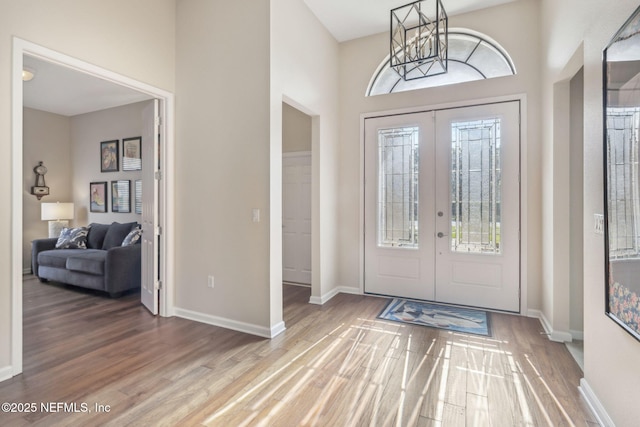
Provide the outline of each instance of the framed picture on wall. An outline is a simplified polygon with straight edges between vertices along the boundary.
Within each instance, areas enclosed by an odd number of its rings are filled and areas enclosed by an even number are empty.
[[[142,169],[141,156],[141,137],[134,137],[132,138],[127,138],[123,139],[122,171],[134,171]]]
[[[112,140],[110,141],[104,141],[100,143],[101,172],[117,172],[119,169],[119,140]]]
[[[90,182],[90,212],[99,213],[107,213],[107,182]]]
[[[136,180],[135,183],[134,195],[135,199],[134,207],[136,215],[137,214],[142,214],[142,180]]]
[[[111,210],[112,212],[127,213],[131,213],[130,198],[130,180],[119,180],[117,181],[111,181],[111,193],[112,205]]]

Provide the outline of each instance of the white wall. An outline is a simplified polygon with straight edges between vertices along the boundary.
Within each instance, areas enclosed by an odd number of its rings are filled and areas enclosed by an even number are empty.
[[[528,265],[525,278],[528,284],[528,303],[530,308],[540,308],[541,239],[540,194],[541,173],[540,169],[539,96],[539,9],[537,0],[522,0],[517,2],[472,13],[450,17],[449,26],[468,28],[486,34],[503,46],[513,59],[518,74],[514,76],[372,97],[364,97],[368,84],[375,70],[388,54],[388,32],[344,43],[340,47],[340,142],[339,233],[340,285],[358,288],[360,281],[360,237],[362,230],[360,214],[360,181],[362,174],[360,167],[360,114],[363,113],[472,100],[509,95],[526,94],[527,103],[526,128],[522,156],[524,163],[522,169],[526,174],[527,191],[526,210],[522,212],[524,228],[523,233],[528,239],[528,245],[522,248],[523,255]]]
[[[11,164],[11,103],[7,101],[12,99],[11,67],[12,37],[18,37],[172,92],[174,88],[175,18],[175,2],[171,0],[142,0],[134,2],[123,0],[104,1],[92,0],[71,3],[65,0],[30,0],[17,2],[9,0],[0,0],[0,59],[5,66],[0,67],[0,99],[6,100],[0,106],[0,198],[11,201],[12,171],[15,166]],[[18,254],[11,254],[11,209],[0,211],[0,295],[0,374],[11,370],[11,312],[12,262]]]
[[[215,322],[221,319],[262,331],[270,331],[269,244],[270,205],[269,196],[270,177],[269,102],[269,2],[265,0],[246,2],[232,2],[220,0],[178,0],[177,4],[176,125],[176,283],[176,307],[180,314],[196,313],[207,321]],[[260,222],[252,222],[252,209],[260,209]],[[214,276],[215,288],[207,288],[207,275]]]
[[[23,108],[23,174],[24,178],[23,195],[23,241],[22,262],[23,270],[30,270],[31,264],[31,240],[48,237],[48,221],[41,221],[41,203],[62,202],[72,202],[72,171],[70,121],[68,117],[28,108]],[[35,175],[33,168],[38,165],[39,161],[43,161],[48,170],[45,179],[46,184],[50,189],[50,194],[38,200],[34,195],[30,194],[31,188],[35,183]]]
[[[637,404],[637,396],[640,389],[640,371],[637,366],[640,353],[640,343],[605,316],[604,241],[603,236],[593,232],[593,214],[603,212],[603,174],[602,81],[602,51],[612,36],[638,5],[637,1],[623,0],[614,3],[595,0],[566,0],[562,1],[542,0],[542,20],[543,81],[542,92],[544,101],[542,122],[545,164],[569,167],[569,159],[554,150],[554,146],[566,143],[554,139],[554,115],[553,106],[554,90],[571,76],[564,73],[568,70],[573,72],[572,60],[578,51],[584,62],[584,232],[584,320],[585,380],[617,426],[635,426],[640,416],[640,408]],[[545,174],[545,189],[561,184],[553,180],[553,174]],[[553,294],[560,284],[545,283],[544,294]],[[546,225],[544,236],[553,238],[553,223]],[[552,193],[544,195],[548,203],[554,197]],[[550,222],[554,222],[553,209],[545,212],[551,215]]]
[[[310,116],[285,103],[282,103],[282,149],[283,153],[305,151],[311,151],[312,147],[312,120]]]
[[[270,97],[271,181],[270,185],[272,222],[271,227],[271,305],[273,313],[282,306],[280,285],[282,278],[282,244],[281,240],[282,168],[282,104],[283,100],[312,117],[312,301],[319,303],[333,295],[338,287],[339,237],[338,212],[339,170],[339,137],[338,132],[339,110],[338,96],[339,82],[339,45],[301,0],[279,0],[271,2],[271,92]]]
[[[71,120],[71,130],[73,173],[73,200],[75,209],[76,225],[86,225],[93,222],[108,224],[112,222],[124,223],[129,222],[141,222],[141,214],[135,214],[133,197],[135,181],[142,178],[142,171],[122,171],[122,162],[123,138],[140,137],[143,133],[142,109],[152,101],[144,101],[137,103],[90,113],[73,116]],[[131,213],[112,213],[111,182],[117,180],[130,180],[131,208]],[[119,140],[119,172],[101,172],[100,155],[100,141]],[[91,213],[89,207],[89,182],[101,182],[106,180],[107,184],[108,213]]]

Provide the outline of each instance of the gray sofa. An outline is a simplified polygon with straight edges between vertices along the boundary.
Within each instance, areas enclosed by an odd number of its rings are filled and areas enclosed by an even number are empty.
[[[121,246],[128,233],[138,226],[136,222],[123,224],[115,222],[111,224],[90,224],[86,238],[86,249],[55,249],[58,238],[40,239],[32,241],[32,271],[42,282],[53,281],[106,292],[113,297],[120,296],[123,292],[133,289],[139,289],[141,282],[141,247],[139,243],[127,246]]]

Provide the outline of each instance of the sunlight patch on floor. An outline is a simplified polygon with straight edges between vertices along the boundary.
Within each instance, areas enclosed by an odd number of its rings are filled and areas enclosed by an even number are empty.
[[[420,342],[414,334],[404,335],[399,327],[389,329],[388,324],[362,319],[362,324],[348,326],[342,325],[308,346],[293,359],[230,401],[206,419],[205,425],[217,425],[235,412],[248,412],[239,425],[274,425],[283,412],[290,411],[298,397],[306,393],[316,396],[298,417],[302,425],[319,425],[331,418],[333,405],[340,405],[342,413],[350,413],[348,423],[364,423],[372,425],[416,425],[421,418],[439,426],[453,413],[456,419],[466,419],[466,425],[483,426],[491,423],[489,398],[491,389],[513,396],[514,402],[501,402],[519,425],[534,426],[536,421],[530,405],[534,405],[547,423],[552,424],[550,415],[533,381],[539,382],[544,388],[542,394],[549,395],[570,426],[574,425],[566,411],[528,355],[521,355],[526,361],[527,371],[512,353],[500,348],[509,342],[455,333],[433,338],[425,350],[426,341]],[[357,387],[344,388],[349,380],[353,383],[355,378]],[[461,392],[465,403],[459,403]],[[461,384],[466,388],[462,391],[457,389]],[[334,372],[326,379],[327,372]],[[525,372],[533,372],[532,378]]]

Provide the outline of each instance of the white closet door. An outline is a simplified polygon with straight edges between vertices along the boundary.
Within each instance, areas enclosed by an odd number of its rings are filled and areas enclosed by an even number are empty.
[[[283,281],[288,282],[306,284],[311,284],[311,159],[311,152],[287,153],[283,155],[283,236]]]

